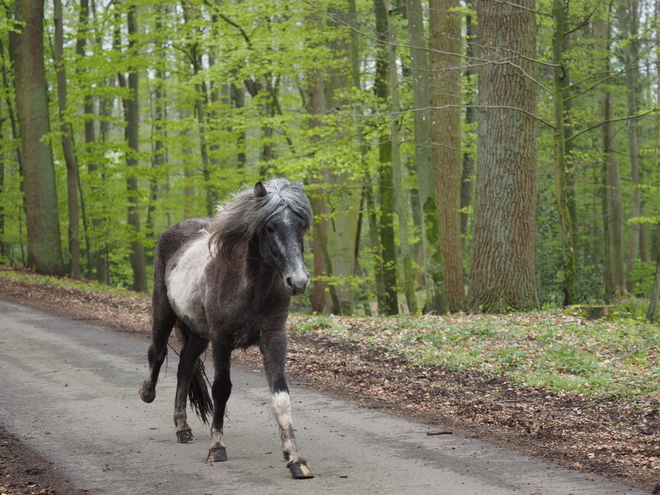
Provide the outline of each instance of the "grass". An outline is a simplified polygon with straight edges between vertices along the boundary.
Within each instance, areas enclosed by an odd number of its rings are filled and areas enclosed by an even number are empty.
[[[623,397],[634,401],[660,403],[660,326],[644,322],[638,309],[639,301],[626,300],[619,304],[609,319],[586,321],[577,314],[557,309],[526,313],[515,313],[503,315],[459,314],[443,316],[351,317],[293,314],[290,319],[291,332],[316,331],[339,338],[358,341],[393,354],[402,354],[415,364],[435,364],[458,370],[467,369],[503,376],[522,386],[537,386],[556,392],[564,390],[592,397]],[[46,277],[24,272],[1,270],[0,276],[36,283],[55,284],[60,286],[124,296],[142,297],[146,295],[93,282],[74,281],[67,278]]]
[[[591,397],[621,397],[648,402],[660,402],[660,327],[633,319],[586,321],[558,309],[521,314],[495,315],[403,316],[387,318],[357,318],[299,315],[293,318],[294,331],[316,330],[346,339],[359,340],[392,353],[403,354],[415,364],[433,364],[455,369],[469,369],[506,377],[522,386],[542,387],[554,392],[565,390]]]

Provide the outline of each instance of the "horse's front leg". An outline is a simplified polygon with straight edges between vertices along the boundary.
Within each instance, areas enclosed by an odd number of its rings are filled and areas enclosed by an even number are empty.
[[[212,342],[213,351],[215,374],[212,391],[214,406],[214,414],[211,432],[212,439],[207,459],[207,462],[212,465],[216,462],[220,462],[227,461],[226,447],[223,441],[223,428],[226,405],[231,393],[232,385],[230,376],[231,354],[231,348],[227,343],[217,339]]]
[[[285,332],[278,333],[266,338],[262,337],[260,347],[272,397],[272,413],[278,423],[284,457],[288,461],[287,466],[295,479],[314,478],[308,467],[305,459],[299,454],[292,423],[290,395],[285,376],[285,365],[287,344]]]
[[[155,399],[156,393],[156,385],[161,367],[167,354],[167,343],[177,318],[175,313],[168,301],[164,291],[154,290],[153,302],[152,335],[152,342],[148,350],[149,374],[139,391],[139,395],[144,402],[151,403]]]

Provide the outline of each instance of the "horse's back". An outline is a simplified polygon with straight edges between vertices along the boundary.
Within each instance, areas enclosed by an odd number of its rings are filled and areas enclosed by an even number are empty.
[[[194,219],[185,220],[170,227],[161,235],[156,248],[155,259],[155,272],[158,272],[160,267],[164,270],[169,260],[186,244],[192,240],[200,236],[201,231],[209,228],[209,218],[196,218]]]

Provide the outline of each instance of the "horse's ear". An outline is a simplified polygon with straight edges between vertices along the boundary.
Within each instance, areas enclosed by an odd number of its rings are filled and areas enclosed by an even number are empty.
[[[256,197],[262,197],[266,195],[267,191],[265,187],[261,181],[259,181],[255,184],[254,189],[254,193]]]

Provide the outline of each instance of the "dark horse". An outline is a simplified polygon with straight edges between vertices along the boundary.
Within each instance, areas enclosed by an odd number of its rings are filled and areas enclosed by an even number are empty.
[[[148,351],[149,375],[139,392],[143,402],[153,402],[160,369],[167,354],[167,343],[173,327],[177,326],[183,345],[178,369],[174,414],[175,431],[180,444],[196,441],[187,422],[186,409],[187,395],[204,423],[209,412],[213,410],[212,438],[207,461],[211,463],[228,460],[223,438],[225,407],[231,392],[230,361],[232,350],[259,345],[272,397],[272,412],[279,426],[283,453],[294,478],[314,477],[298,452],[291,419],[290,399],[285,374],[287,339],[285,324],[288,316],[291,296],[304,294],[310,279],[303,258],[303,237],[310,227],[312,219],[311,207],[301,184],[275,179],[239,192],[233,200],[220,208],[213,219],[191,219],[172,226],[162,234],[156,249],[154,272],[152,341]],[[212,342],[215,375],[212,390],[212,404],[204,378],[201,355]]]

